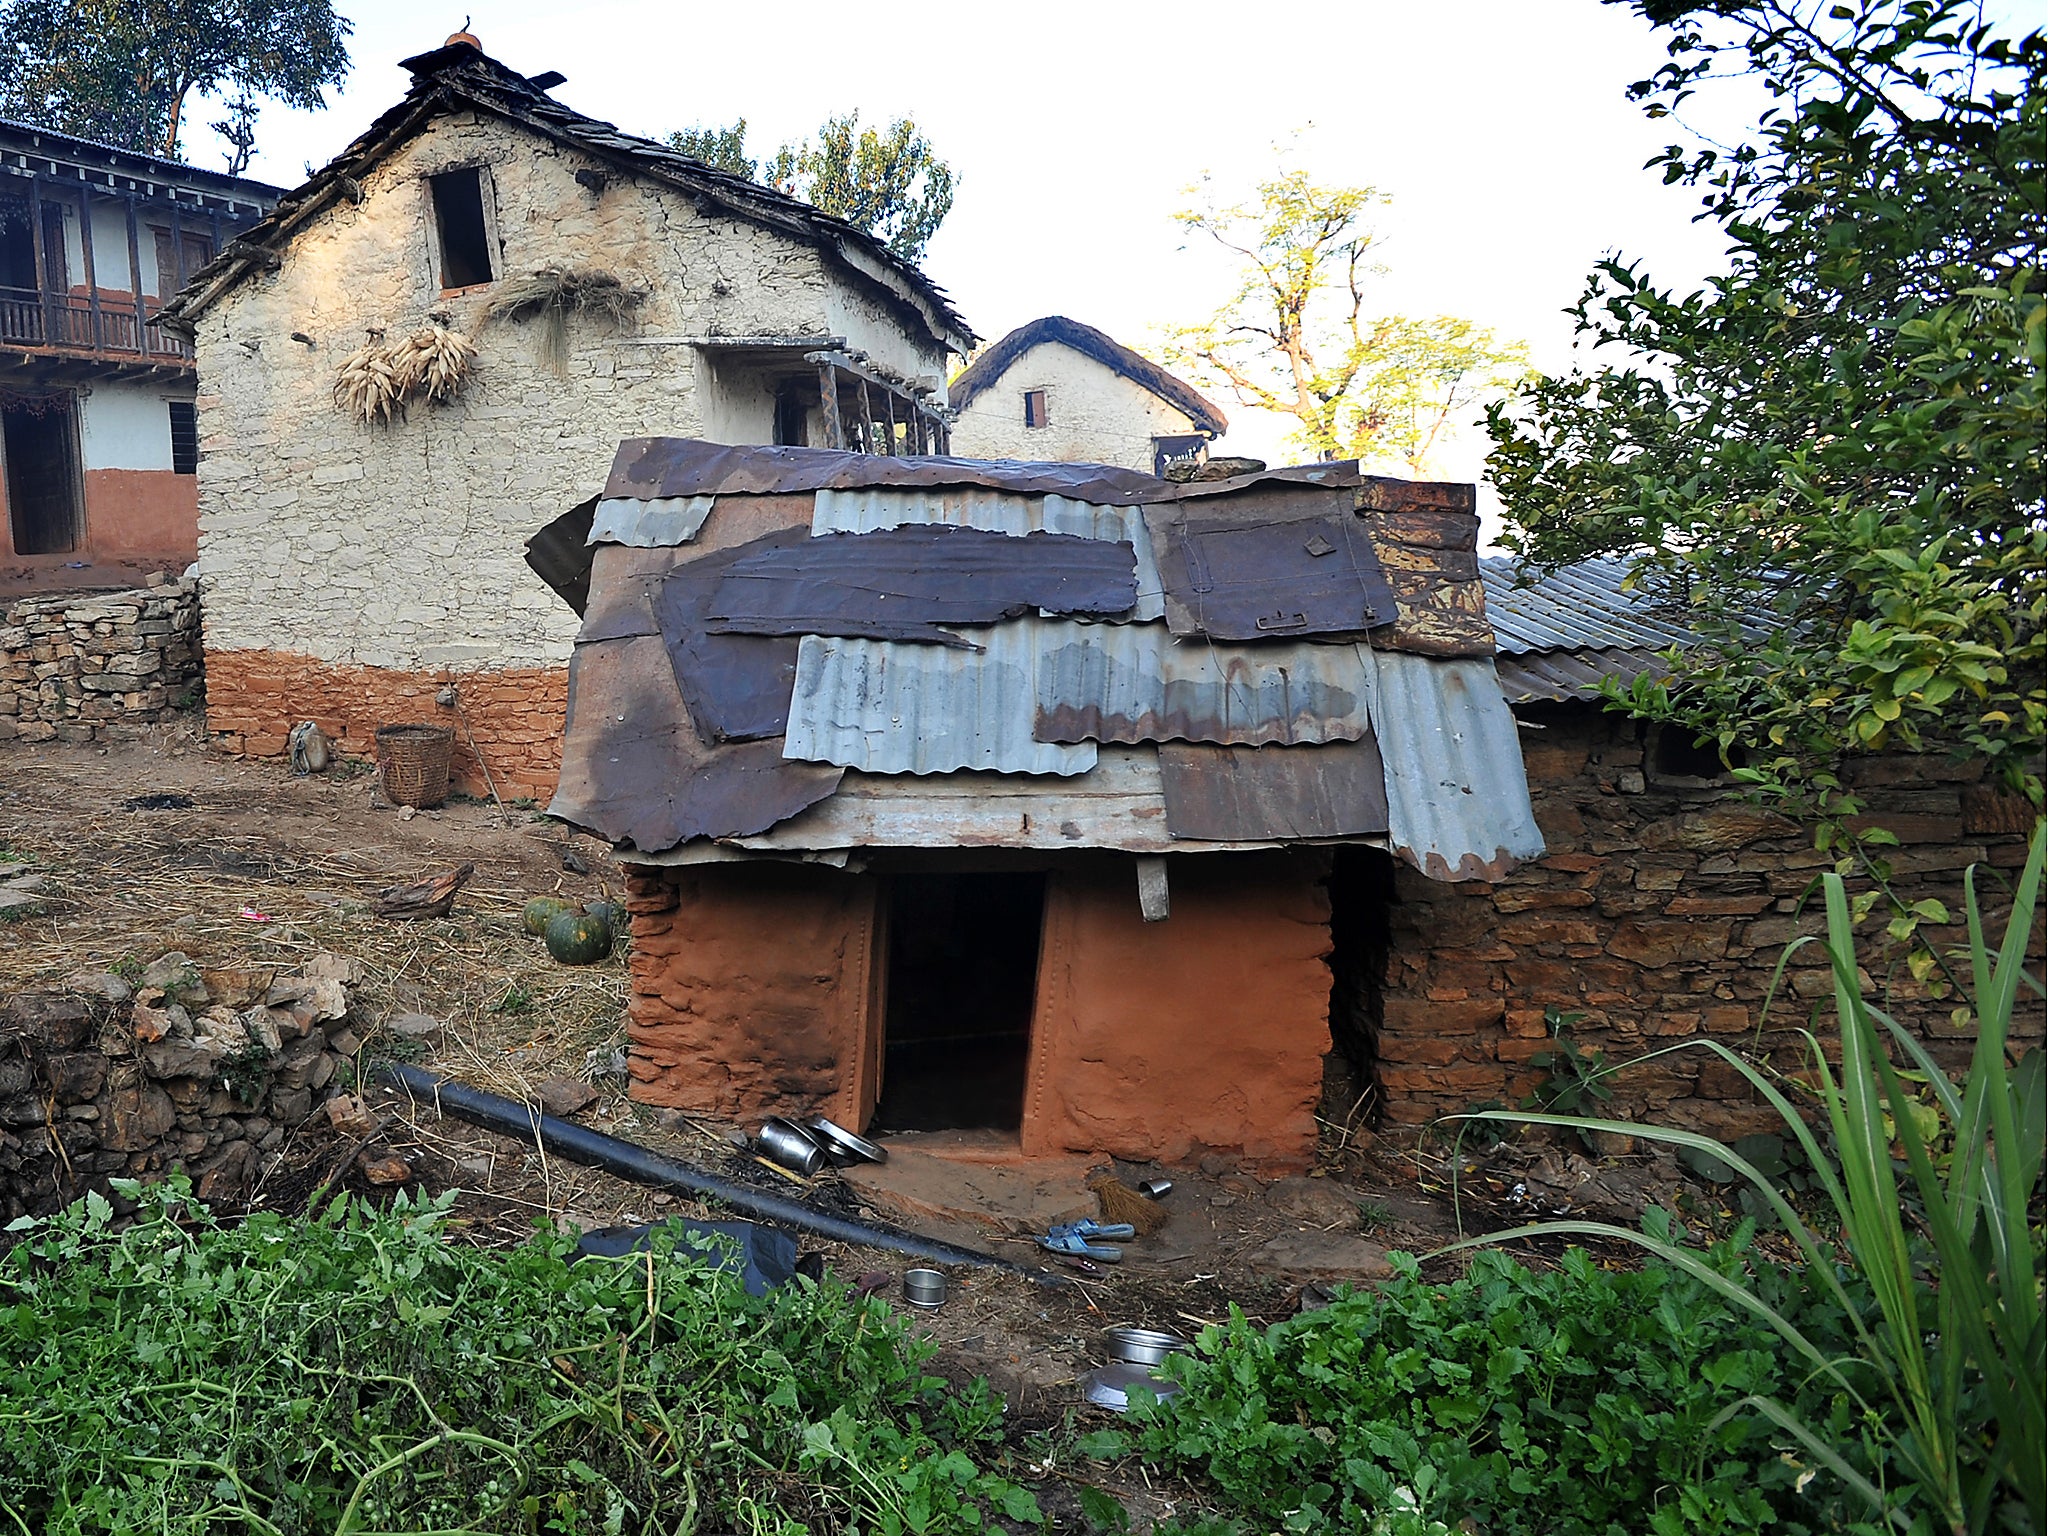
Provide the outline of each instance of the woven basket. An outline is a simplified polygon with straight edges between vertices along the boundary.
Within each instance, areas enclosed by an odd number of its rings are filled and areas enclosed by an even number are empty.
[[[451,728],[420,723],[384,726],[375,732],[376,752],[383,794],[392,803],[425,809],[441,806],[447,797],[454,733]]]

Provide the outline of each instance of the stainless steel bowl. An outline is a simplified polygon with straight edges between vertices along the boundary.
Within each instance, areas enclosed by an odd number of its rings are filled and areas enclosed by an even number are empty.
[[[1091,1405],[1118,1413],[1127,1412],[1129,1405],[1129,1388],[1140,1383],[1163,1400],[1180,1393],[1178,1384],[1152,1374],[1148,1367],[1127,1362],[1114,1361],[1090,1373],[1083,1381],[1084,1396]]]
[[[805,1127],[820,1144],[834,1163],[843,1167],[858,1161],[880,1164],[887,1161],[887,1153],[885,1149],[823,1117],[818,1117],[808,1121]]]
[[[763,1152],[775,1163],[809,1177],[826,1167],[827,1155],[815,1137],[799,1125],[781,1117],[770,1117],[764,1123],[759,1135],[759,1143]]]
[[[1106,1330],[1107,1352],[1111,1361],[1148,1367],[1157,1365],[1173,1354],[1187,1352],[1190,1346],[1186,1339],[1173,1332],[1134,1326],[1121,1326]]]
[[[905,1271],[902,1281],[903,1297],[910,1305],[929,1310],[942,1306],[947,1298],[947,1278],[941,1271],[927,1268],[913,1268]]]

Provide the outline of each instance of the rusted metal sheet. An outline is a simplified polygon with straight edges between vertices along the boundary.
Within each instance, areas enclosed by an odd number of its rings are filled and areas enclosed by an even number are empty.
[[[656,853],[698,837],[726,838],[762,832],[831,794],[842,776],[836,767],[786,760],[777,740],[705,746],[695,736],[660,636],[580,643],[572,660],[563,767],[548,813],[634,848]]]
[[[810,542],[808,533],[798,528],[778,531],[733,548],[709,552],[675,568],[662,578],[652,604],[679,688],[700,738],[715,742],[753,740],[784,735],[795,673],[798,643],[797,638],[718,632],[706,619],[713,600],[734,565],[764,552]]]
[[[543,527],[525,543],[525,559],[530,568],[580,616],[584,615],[589,599],[592,559],[587,543],[596,504],[595,498],[581,503]]]
[[[1272,486],[1207,504],[1153,507],[1147,514],[1165,590],[1167,622],[1177,635],[1200,634],[1224,641],[1358,633],[1396,618],[1395,601],[1368,538],[1351,509],[1349,492]]]
[[[1367,530],[1395,601],[1394,624],[1373,636],[1376,646],[1418,654],[1448,657],[1493,655],[1496,636],[1487,620],[1485,590],[1479,578],[1476,550],[1479,519],[1466,511],[1427,505],[1397,505],[1390,487],[1403,487],[1405,482],[1380,482],[1379,506],[1360,505],[1359,518]]]
[[[1385,834],[1388,829],[1388,800],[1381,755],[1372,736],[1355,741],[1322,745],[1248,747],[1177,743],[1160,746],[1159,762],[1168,831],[1177,839],[1212,841],[1295,841]]]
[[[1041,741],[1157,742],[1174,740],[1241,745],[1356,740],[1370,734],[1372,665],[1363,647],[1354,642],[1233,645],[1200,640],[1176,643],[1164,624],[1087,625],[1041,621],[1034,736]]]
[[[732,562],[717,588],[703,622],[714,631],[756,635],[822,634],[962,645],[968,643],[940,626],[990,624],[1036,610],[1105,615],[1129,613],[1136,599],[1134,554],[1130,546],[1043,532],[1017,536],[929,523],[860,534],[829,534],[757,547]]]
[[[911,524],[942,524],[1016,535],[1045,532],[1131,545],[1136,564],[1137,600],[1128,618],[1132,621],[1154,621],[1165,616],[1163,593],[1144,516],[1139,507],[1102,505],[1055,495],[1029,497],[974,487],[939,488],[891,487],[856,490],[821,490],[816,493],[813,533],[864,533]]]
[[[687,543],[696,538],[713,509],[715,498],[708,495],[652,499],[609,498],[598,501],[587,541],[592,544],[612,543],[641,548],[661,548]]]
[[[1005,773],[1076,775],[1096,763],[1095,744],[1061,745],[1035,740],[1032,730],[1044,620],[1017,620],[979,633],[984,651],[970,652],[922,644],[811,636],[801,641],[785,751],[792,757],[835,763],[873,773],[935,774],[966,768]]]
[[[604,494],[608,498],[649,499],[703,495],[779,493],[886,486],[917,487],[978,486],[1025,495],[1056,494],[1090,502],[1129,504],[1173,489],[1152,476],[1111,466],[990,461],[939,457],[900,458],[829,449],[725,445],[680,438],[633,438],[621,442]]]
[[[1498,880],[1520,862],[1539,856],[1544,845],[1531,808],[1516,722],[1502,695],[1492,660],[1449,660],[1375,650],[1375,730],[1384,764],[1389,823],[1388,840],[1396,853],[1431,878],[1443,881]]]

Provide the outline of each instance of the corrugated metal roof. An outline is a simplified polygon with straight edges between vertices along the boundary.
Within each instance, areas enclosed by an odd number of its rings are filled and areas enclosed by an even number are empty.
[[[1496,632],[1498,650],[1505,654],[1553,650],[1657,650],[1691,643],[1697,638],[1685,623],[1685,612],[1645,591],[1624,591],[1623,586],[1634,566],[1619,558],[1592,558],[1547,572],[1529,587],[1515,585],[1524,565],[1514,558],[1494,556],[1480,559],[1488,616]]]
[[[1448,881],[1497,879],[1519,862],[1541,855],[1544,845],[1531,806],[1516,722],[1503,697],[1491,660],[1434,659],[1383,651],[1372,653],[1377,664],[1375,725],[1386,773],[1390,843],[1396,853],[1432,878]]]
[[[1017,535],[1044,531],[1132,545],[1137,561],[1138,601],[1131,618],[1141,622],[1164,617],[1163,586],[1140,508],[1102,505],[1051,495],[1027,497],[972,487],[935,488],[881,487],[857,490],[817,490],[812,533],[867,532],[910,524],[947,524]]]
[[[975,631],[979,651],[913,643],[805,636],[800,643],[785,749],[789,758],[832,763],[873,773],[936,774],[964,768],[1027,774],[1075,775],[1086,772],[1097,761],[1095,744],[1063,745],[1040,742],[1033,737],[1040,660],[1046,648],[1045,631],[1063,622],[1025,619]]]
[[[1500,655],[1495,662],[1502,693],[1510,704],[1590,698],[1598,694],[1604,679],[1612,677],[1624,686],[1643,673],[1660,676],[1669,670],[1657,653],[1644,650],[1605,649],[1584,651],[1534,651]]]
[[[640,548],[666,548],[694,541],[710,514],[716,498],[709,495],[653,499],[609,498],[598,501],[586,543],[592,545],[611,543]]]

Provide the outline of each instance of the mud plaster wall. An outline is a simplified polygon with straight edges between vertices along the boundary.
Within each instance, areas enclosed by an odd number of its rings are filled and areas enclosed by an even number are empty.
[[[1318,862],[1306,856],[1210,854],[1168,860],[1171,916],[1161,923],[1143,922],[1131,860],[1105,859],[1055,874],[1049,887],[1023,1136],[1025,1153],[1090,1152],[1180,1163],[1210,1151],[1229,1153],[1238,1161],[1281,1170],[1308,1166],[1316,1143],[1315,1111],[1330,1043],[1329,905]]]
[[[870,1009],[876,889],[873,879],[813,865],[760,863],[710,865],[675,871],[633,870],[625,903],[633,917],[628,1026],[633,1099],[738,1121],[770,1113],[824,1113],[849,1125],[857,1122],[855,1070]]]
[[[1639,724],[1588,706],[1524,707],[1523,751],[1547,855],[1498,884],[1435,885],[1400,865],[1378,1051],[1386,1121],[1410,1127],[1487,1100],[1516,1103],[1539,1082],[1529,1060],[1549,1047],[1546,1007],[1585,1013],[1574,1037],[1617,1061],[1688,1038],[1712,1037],[1737,1050],[1763,1049],[1786,1068],[1798,1064],[1797,1030],[1832,999],[1829,974],[1817,945],[1796,953],[1765,1030],[1758,1032],[1761,1004],[1786,944],[1824,929],[1817,895],[1804,894],[1832,859],[1813,850],[1811,834],[1725,790],[1659,780],[1648,772]],[[1907,901],[1935,896],[1961,919],[1963,868],[1977,862],[1987,911],[2002,913],[1997,877],[2023,865],[2032,810],[1983,786],[1974,768],[1933,757],[1880,757],[1857,764],[1852,775],[1878,822],[1899,834],[1903,846],[1888,851],[1897,892]],[[1776,1119],[1733,1070],[1705,1053],[1680,1052],[1612,1080],[1621,1112],[1730,1136],[1771,1128]],[[1967,1061],[1972,1035],[1948,1023],[1953,1001],[1937,1000],[1879,947],[1882,919],[1866,924],[1861,959],[1876,988],[1952,1069]],[[2021,1009],[2025,1041],[2043,1037],[2039,1007]],[[1933,933],[1940,948],[1963,941],[1961,923]]]
[[[838,334],[900,372],[938,374],[942,356],[863,292],[866,282],[829,265],[818,250],[747,223],[698,212],[685,195],[642,182],[497,121],[465,114],[441,119],[363,179],[361,203],[340,200],[290,245],[275,272],[253,274],[200,318],[196,341],[200,379],[200,553],[208,656],[284,651],[336,667],[412,672],[563,665],[578,621],[523,563],[522,544],[536,529],[600,487],[622,436],[707,433],[708,364],[695,347],[644,343],[701,334]],[[548,267],[600,267],[648,296],[623,328],[572,314],[566,366],[559,376],[543,357],[539,324],[485,318],[497,284],[442,294],[426,175],[473,163],[486,168],[500,277]],[[443,405],[416,403],[402,421],[373,427],[344,417],[330,396],[337,368],[374,327],[401,337],[435,312],[475,338],[479,353],[461,398]],[[573,180],[578,169],[603,170],[609,180],[595,193]],[[754,441],[771,437],[772,398],[762,397]],[[233,672],[213,687],[218,702],[235,703]]]
[[[1091,357],[1059,343],[1045,342],[1031,348],[988,388],[963,408],[952,432],[952,451],[965,457],[1090,462],[1117,465],[1151,474],[1155,466],[1154,436],[1192,434],[1196,427],[1179,409]],[[1047,425],[1038,429],[1024,425],[1023,393],[1043,389],[1047,396]]]

